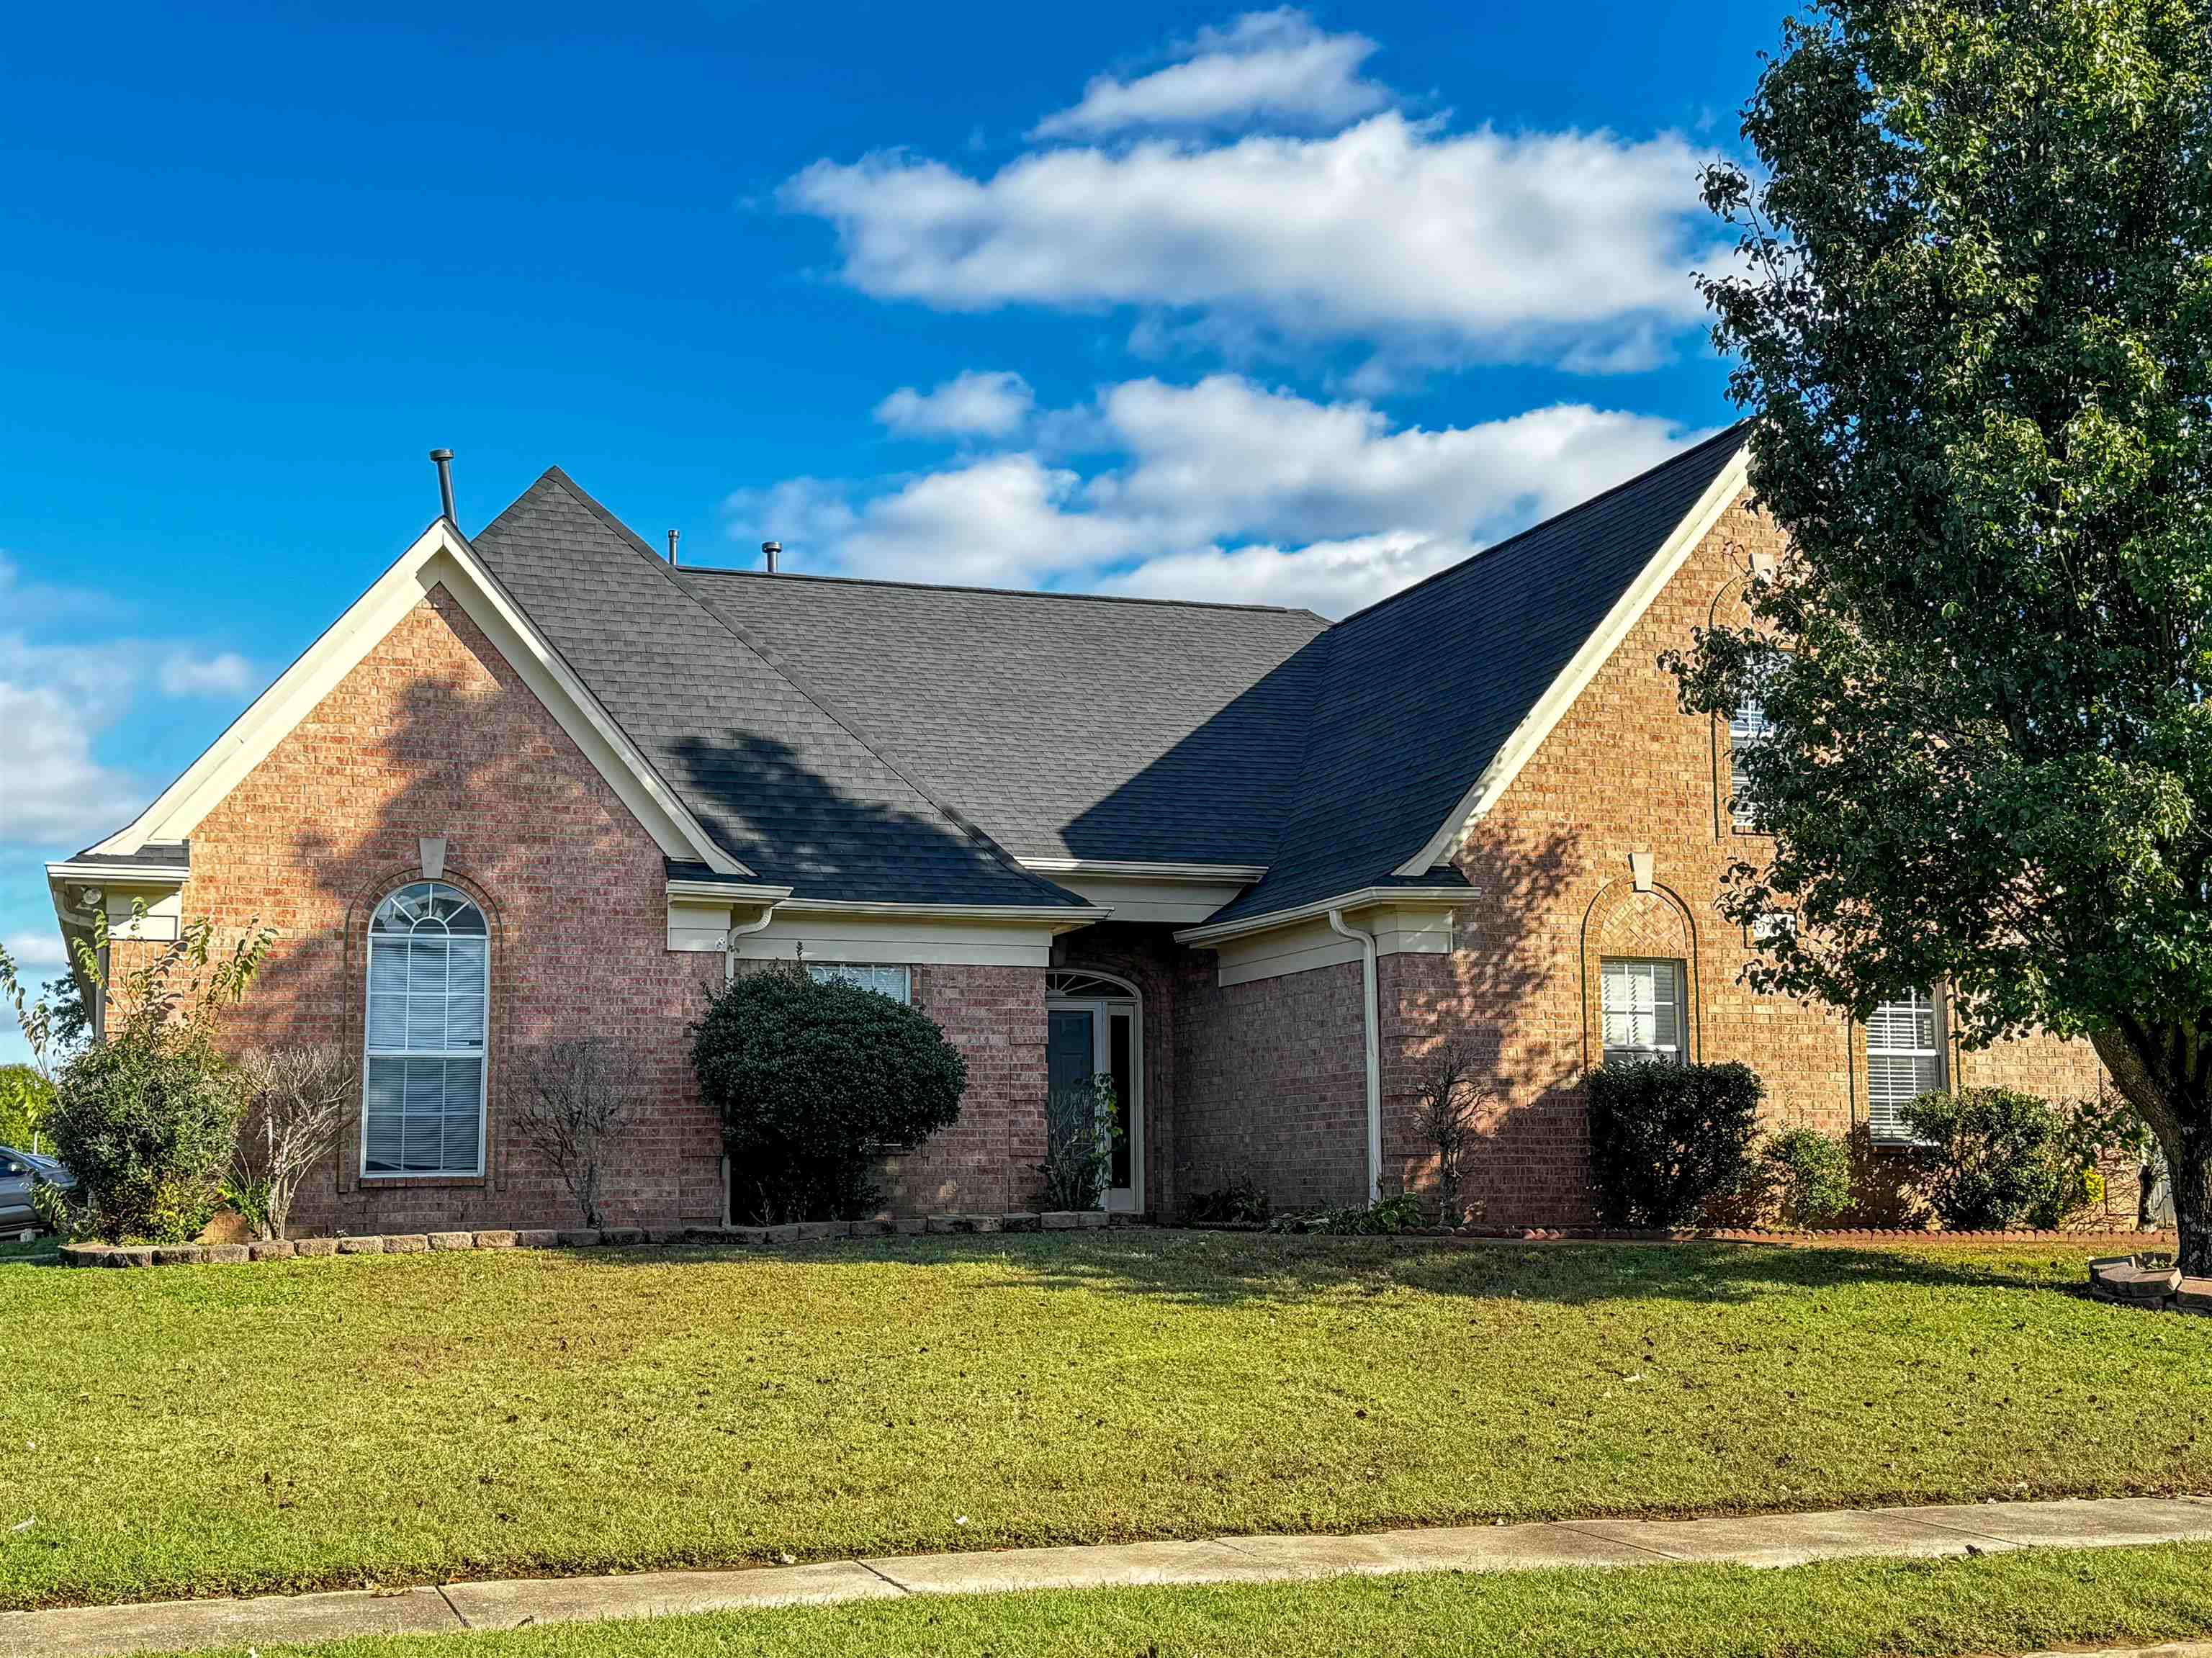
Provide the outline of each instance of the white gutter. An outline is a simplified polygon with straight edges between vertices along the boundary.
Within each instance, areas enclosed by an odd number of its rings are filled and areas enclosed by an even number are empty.
[[[1482,896],[1482,889],[1467,885],[1426,887],[1403,885],[1365,888],[1289,908],[1272,911],[1226,922],[1211,922],[1176,931],[1172,936],[1176,943],[1197,946],[1320,918],[1332,912],[1384,906],[1413,907],[1444,905],[1456,907],[1474,902]]]
[[[1363,1011],[1368,1184],[1368,1204],[1379,1201],[1382,1158],[1381,1132],[1381,1084],[1376,939],[1372,933],[1347,925],[1341,908],[1331,908],[1327,914],[1331,931],[1361,945],[1363,981]]]

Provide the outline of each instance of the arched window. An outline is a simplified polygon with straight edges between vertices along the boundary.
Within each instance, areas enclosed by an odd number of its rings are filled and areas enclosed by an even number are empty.
[[[443,884],[425,881],[402,887],[380,903],[370,925],[368,949],[368,1013],[361,1173],[366,1177],[483,1175],[489,954],[488,928],[482,911],[462,893]]]

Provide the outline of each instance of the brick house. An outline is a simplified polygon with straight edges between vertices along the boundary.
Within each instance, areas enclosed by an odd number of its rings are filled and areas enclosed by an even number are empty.
[[[1110,1071],[1126,1116],[1108,1206],[1173,1218],[1193,1195],[1249,1178],[1283,1206],[1351,1202],[1430,1175],[1409,1098],[1413,1062],[1441,1032],[1474,1034],[1490,1092],[1470,1181],[1492,1222],[1571,1223],[1587,1218],[1583,1075],[1611,1051],[1750,1062],[1766,1080],[1775,1118],[1894,1138],[1898,1103],[1939,1083],[2005,1082],[2057,1096],[2094,1088],[2087,1048],[2039,1039],[1967,1054],[1948,1039],[1940,988],[1884,1007],[1864,1026],[1742,987],[1756,940],[1715,911],[1725,869],[1762,843],[1731,802],[1731,745],[1758,738],[1757,709],[1723,721],[1683,715],[1657,655],[1734,606],[1778,535],[1747,507],[1740,428],[1333,626],[1307,611],[962,589],[673,567],[555,469],[471,539],[445,514],[137,822],[48,872],[63,929],[80,936],[102,906],[118,936],[173,937],[182,916],[273,925],[280,943],[235,1021],[240,1041],[333,1040],[367,1054],[362,1110],[328,1173],[301,1193],[302,1225],[370,1231],[543,1222],[568,1205],[507,1120],[519,1054],[587,1029],[625,1043],[652,1099],[609,1181],[619,1221],[665,1225],[723,1219],[727,1192],[717,1128],[691,1084],[685,1034],[708,986],[748,963],[793,959],[913,1001],[966,1054],[971,1081],[958,1124],[884,1168],[891,1212],[1000,1211],[1034,1200],[1048,1089]]]

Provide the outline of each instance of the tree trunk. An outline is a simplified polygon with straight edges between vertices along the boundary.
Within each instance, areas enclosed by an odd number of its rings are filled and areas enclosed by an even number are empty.
[[[2119,1091],[2150,1126],[2165,1152],[2179,1239],[2179,1265],[2186,1276],[2212,1276],[2212,1092],[2208,1092],[2207,1060],[2212,1058],[2193,1027],[2174,1024],[2131,1024],[2126,1028],[2096,1033],[2092,1041]]]

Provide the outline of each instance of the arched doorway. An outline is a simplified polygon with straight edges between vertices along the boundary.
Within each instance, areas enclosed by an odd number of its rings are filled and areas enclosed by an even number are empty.
[[[1145,1208],[1142,999],[1136,987],[1126,979],[1081,968],[1052,970],[1047,975],[1048,1087],[1054,1090],[1081,1084],[1100,1072],[1113,1078],[1117,1134],[1111,1154],[1111,1173],[1103,1206],[1109,1212],[1135,1213]]]

